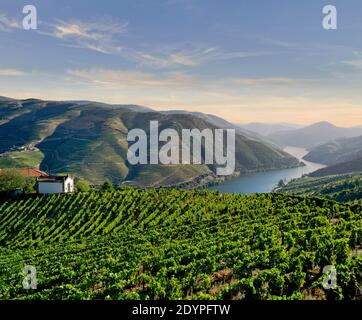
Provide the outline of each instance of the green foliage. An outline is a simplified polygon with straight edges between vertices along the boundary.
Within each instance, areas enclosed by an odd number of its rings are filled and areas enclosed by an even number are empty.
[[[0,168],[34,168],[39,167],[40,164],[44,157],[44,155],[39,151],[14,151],[12,152],[8,152],[1,154],[0,161]]]
[[[78,192],[89,192],[91,188],[90,187],[89,183],[88,182],[84,180],[80,180],[80,181],[76,183],[75,187]]]
[[[317,196],[341,202],[350,202],[348,203],[362,202],[362,172],[357,172],[357,173],[334,175],[316,178],[317,177],[305,177],[293,180],[285,186],[277,190],[279,192],[290,194]]]
[[[234,195],[203,191],[181,191],[173,189],[154,189],[144,190],[124,188],[118,191],[79,193],[67,195],[60,194],[27,198],[16,201],[0,203],[0,299],[304,299],[360,299],[362,260],[361,252],[362,238],[362,210],[360,206],[351,206],[321,199],[277,194]],[[33,291],[22,289],[22,267],[29,264],[37,267],[38,289]],[[323,266],[334,264],[337,270],[337,289],[323,290]]]
[[[34,178],[26,178],[24,184],[24,188],[23,188],[25,193],[32,193],[36,191],[36,179]]]
[[[24,187],[25,183],[25,179],[22,175],[22,174],[17,171],[13,169],[3,169],[5,170],[0,170],[0,191],[10,191],[15,190],[15,189]]]
[[[102,190],[105,191],[112,191],[114,188],[112,182],[108,180],[106,180],[102,186]]]

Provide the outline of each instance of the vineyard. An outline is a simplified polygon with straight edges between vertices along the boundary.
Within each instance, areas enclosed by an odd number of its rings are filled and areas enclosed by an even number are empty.
[[[356,203],[362,203],[362,173],[360,172],[346,174],[334,175],[319,177],[304,177],[295,179],[278,190],[278,192],[289,194],[295,194],[299,195],[302,194],[310,196],[317,196],[341,202],[346,202],[351,204]]]
[[[277,194],[232,195],[199,190],[183,191],[168,189],[141,190],[126,188],[112,192],[98,192],[28,197],[17,201],[0,203],[0,299],[362,299],[362,210],[360,206],[352,206],[318,198]],[[35,266],[37,273],[37,290],[24,290],[22,282],[24,277],[23,270],[25,265]],[[337,272],[336,286],[325,290],[323,268],[328,265],[335,265]]]

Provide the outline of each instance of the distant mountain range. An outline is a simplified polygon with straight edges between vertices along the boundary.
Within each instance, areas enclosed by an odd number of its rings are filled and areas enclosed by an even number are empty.
[[[179,132],[183,128],[191,129],[196,128],[202,130],[206,128],[228,128],[233,125],[220,118],[200,113],[178,112],[158,112],[145,107],[134,105],[110,105],[102,103],[86,101],[45,101],[37,99],[18,100],[0,97],[0,164],[19,167],[33,161],[43,170],[52,174],[69,173],[97,184],[109,178],[115,182],[129,181],[140,186],[166,186],[198,181],[203,177],[215,178],[214,167],[210,165],[147,165],[131,166],[127,161],[127,153],[128,147],[127,134],[130,129],[139,128],[148,132],[150,120],[159,120],[160,129],[173,128]],[[258,135],[240,128],[236,135],[236,170],[241,173],[286,168],[299,165],[299,161]],[[25,145],[27,151],[19,152]],[[16,162],[11,161],[16,154]]]
[[[283,131],[284,132],[299,129],[303,127],[301,125],[285,123],[264,123],[252,122],[254,123],[242,124],[238,124],[239,127],[244,129],[250,131],[254,132],[266,137],[277,132]]]
[[[278,188],[274,191],[290,194],[304,195],[322,197],[335,200],[341,202],[347,202],[352,203],[361,202],[362,196],[362,127],[344,128],[339,128],[327,122],[321,122],[301,129],[279,132],[269,135],[282,146],[284,144],[307,148],[310,150],[303,158],[304,160],[314,162],[326,164],[327,167],[320,169],[298,179],[294,179],[282,188]],[[329,142],[322,143],[324,140]]]
[[[362,136],[357,137],[341,139],[318,146],[310,151],[304,158],[305,160],[315,162],[323,163],[328,165],[327,167],[316,171],[309,175],[313,177],[317,177],[355,172],[362,172]]]
[[[281,146],[292,146],[305,148],[309,150],[319,145],[342,138],[349,138],[358,136],[362,135],[362,128],[355,127],[353,128],[341,128],[327,122],[320,122],[309,126],[294,130],[281,131],[273,133],[267,137],[274,141]]]
[[[329,165],[334,165],[340,163],[352,161],[357,159],[362,158],[362,135],[357,137],[340,139],[320,145],[311,150],[304,158],[305,160],[315,162],[321,163]]]

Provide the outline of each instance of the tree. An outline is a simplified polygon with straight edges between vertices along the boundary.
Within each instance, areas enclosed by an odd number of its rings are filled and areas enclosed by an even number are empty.
[[[113,186],[112,182],[108,180],[106,180],[103,185],[102,188],[102,190],[107,191],[112,191],[114,189]]]
[[[88,182],[84,180],[80,180],[76,185],[76,187],[75,185],[77,191],[80,192],[88,192],[90,191],[90,187]]]
[[[31,193],[36,191],[36,179],[34,178],[27,178],[26,180],[25,178],[24,187],[24,192],[27,193]]]
[[[281,188],[285,186],[285,182],[281,179],[278,183],[278,187]]]
[[[18,188],[23,188],[25,184],[25,179],[22,175],[21,173],[14,169],[5,169],[0,171],[0,191],[10,191],[14,190]]]

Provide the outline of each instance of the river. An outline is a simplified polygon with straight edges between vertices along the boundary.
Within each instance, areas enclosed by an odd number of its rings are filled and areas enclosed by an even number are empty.
[[[268,192],[272,191],[277,185],[280,180],[287,182],[295,178],[298,178],[304,175],[325,167],[325,165],[319,163],[315,163],[303,160],[302,159],[308,152],[306,149],[294,147],[287,147],[283,150],[292,155],[306,164],[306,166],[288,169],[276,170],[245,175],[239,177],[208,188],[210,190],[217,190],[224,193],[240,193],[244,194]]]

